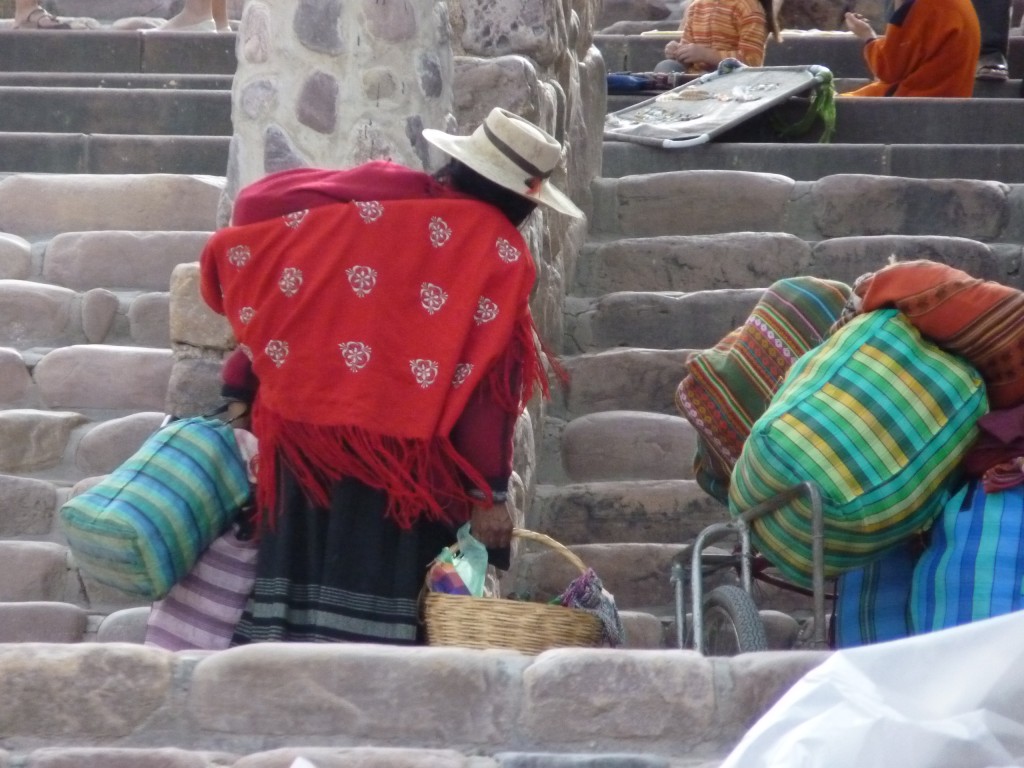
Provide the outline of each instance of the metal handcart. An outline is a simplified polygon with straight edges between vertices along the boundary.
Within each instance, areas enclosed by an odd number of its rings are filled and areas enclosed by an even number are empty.
[[[815,483],[808,481],[791,487],[748,510],[734,520],[710,525],[703,529],[691,544],[687,544],[673,560],[670,574],[675,596],[675,616],[678,648],[685,649],[690,635],[692,649],[708,655],[727,655],[768,649],[765,627],[752,595],[754,563],[764,557],[753,552],[750,539],[750,523],[804,495],[808,497],[811,508],[811,522],[813,633],[811,641],[814,648],[827,648],[825,613],[826,592],[824,570],[824,524],[820,489]],[[725,568],[739,570],[739,584],[721,584],[704,595],[704,578]],[[738,540],[738,552],[706,552],[707,547],[727,539]],[[689,633],[686,624],[686,593],[689,586],[692,617]]]

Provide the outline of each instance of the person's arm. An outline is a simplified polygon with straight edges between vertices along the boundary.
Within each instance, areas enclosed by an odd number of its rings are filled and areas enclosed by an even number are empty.
[[[223,297],[221,289],[217,259],[215,255],[218,247],[216,233],[207,242],[200,257],[200,294],[207,305],[215,312],[224,315]]]
[[[914,0],[910,0],[899,5],[887,24],[884,36],[877,36],[866,19],[858,14],[847,14],[847,25],[855,35],[865,43],[864,52],[865,61],[875,78],[886,83],[897,83],[905,79],[914,67],[915,57],[920,58],[921,41],[928,31],[924,27],[915,27],[914,20],[907,18],[914,5]]]
[[[666,45],[664,53],[666,58],[685,63],[679,58],[680,54],[680,49],[682,45],[692,40],[692,24],[690,12],[690,6],[685,11],[679,27],[680,37],[678,40],[672,40]]]
[[[510,545],[513,525],[507,502],[507,491],[512,471],[514,430],[518,414],[508,410],[492,395],[486,375],[481,384],[477,387],[452,430],[450,436],[453,446],[479,473],[486,481],[493,495],[490,501],[483,492],[472,494],[477,497],[471,515],[471,533],[491,550]],[[503,358],[496,363],[497,370],[504,370],[507,365]]]

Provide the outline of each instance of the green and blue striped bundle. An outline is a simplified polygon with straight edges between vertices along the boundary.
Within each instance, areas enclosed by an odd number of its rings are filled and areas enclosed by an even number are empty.
[[[763,415],[756,421],[733,472],[729,498],[730,511],[735,517],[797,484],[812,480],[821,490],[825,529],[825,577],[830,577],[867,564],[898,543],[928,526],[941,511],[960,461],[976,435],[978,418],[988,410],[984,382],[974,368],[927,341],[900,312],[886,309],[862,314],[796,361]],[[811,507],[805,495],[752,523],[752,542],[785,577],[806,587],[812,581]]]
[[[1024,487],[1020,486],[989,494],[984,491],[979,480],[972,480],[950,499],[931,531],[931,541],[914,568],[910,601],[911,626],[916,634],[955,626],[1016,611],[1024,607]]]
[[[160,599],[190,570],[203,551],[222,533],[251,496],[245,467],[231,427],[218,420],[196,417],[174,421],[153,434],[129,459],[93,487],[69,499],[60,509],[60,520],[69,547],[79,568],[98,582],[152,599]]]

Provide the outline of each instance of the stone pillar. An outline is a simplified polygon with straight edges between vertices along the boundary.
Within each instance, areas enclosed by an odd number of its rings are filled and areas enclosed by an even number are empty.
[[[372,159],[389,158],[417,169],[430,167],[420,129],[429,127],[452,131],[452,56],[446,3],[420,0],[299,0],[295,2],[249,1],[242,14],[237,45],[238,64],[233,87],[233,135],[220,221],[225,222],[238,189],[271,172],[301,166],[350,167]]]

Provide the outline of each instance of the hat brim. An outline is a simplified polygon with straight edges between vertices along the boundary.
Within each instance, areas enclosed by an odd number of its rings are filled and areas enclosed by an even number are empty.
[[[449,134],[439,130],[427,128],[422,131],[423,137],[437,148],[456,159],[491,181],[523,197],[575,218],[585,218],[583,211],[566,195],[546,179],[534,192],[529,192],[523,189],[519,183],[508,180],[508,166],[490,159],[477,148],[471,137]]]

